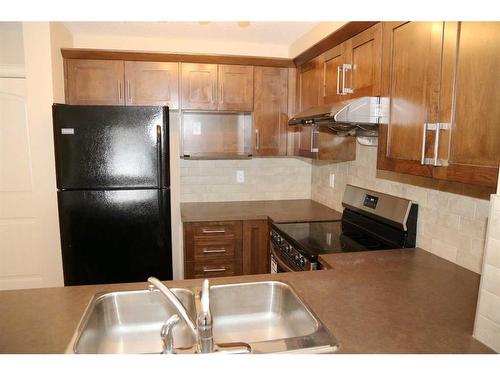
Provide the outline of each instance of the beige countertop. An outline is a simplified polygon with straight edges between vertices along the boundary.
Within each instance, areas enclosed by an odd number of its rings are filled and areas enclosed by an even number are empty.
[[[268,218],[276,222],[326,221],[341,219],[341,213],[310,199],[302,200],[280,200],[258,201],[213,202],[181,203],[181,217],[183,222],[218,221],[247,220],[267,220]]]
[[[330,265],[330,270],[247,276],[212,279],[213,284],[245,282],[263,280],[280,280],[289,283],[338,339],[341,353],[489,353],[493,351],[471,337],[480,276],[420,249],[406,249],[327,255],[321,261]],[[98,292],[147,288],[145,283],[102,285],[6,291],[0,292],[0,353],[63,353],[92,295]],[[167,281],[168,286],[182,286],[187,287],[199,284],[200,280]]]

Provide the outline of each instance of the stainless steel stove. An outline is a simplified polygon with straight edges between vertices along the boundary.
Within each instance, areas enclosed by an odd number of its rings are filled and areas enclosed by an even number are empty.
[[[415,247],[418,206],[409,200],[347,184],[342,203],[344,209],[341,221],[272,224],[271,235],[271,272],[284,272],[314,270],[319,268],[318,257],[323,254],[362,251],[369,251],[399,248],[410,248]]]

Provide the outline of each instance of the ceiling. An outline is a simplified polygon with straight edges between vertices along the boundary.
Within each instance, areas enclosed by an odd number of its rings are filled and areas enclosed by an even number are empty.
[[[319,22],[238,22],[233,22],[63,22],[72,34],[88,34],[117,36],[150,37],[176,39],[209,40],[224,40],[224,42],[259,43],[273,45],[289,45],[316,26]]]

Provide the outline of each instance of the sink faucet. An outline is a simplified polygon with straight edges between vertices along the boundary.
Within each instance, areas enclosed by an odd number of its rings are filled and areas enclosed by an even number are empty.
[[[196,320],[196,325],[190,317],[185,308],[176,296],[172,292],[169,288],[156,278],[149,276],[148,281],[151,285],[150,290],[158,289],[163,296],[172,304],[177,311],[178,315],[173,315],[163,326],[161,332],[161,337],[163,341],[164,347],[163,353],[173,353],[173,338],[172,334],[173,328],[179,321],[179,316],[183,319],[194,338],[197,344],[197,352],[202,353],[212,353],[214,349],[212,323],[212,317],[209,305],[209,282],[206,278],[203,282],[201,294],[201,310]]]

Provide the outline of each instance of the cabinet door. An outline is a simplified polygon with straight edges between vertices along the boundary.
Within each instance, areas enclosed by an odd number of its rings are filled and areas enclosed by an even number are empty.
[[[269,228],[267,220],[257,220],[253,221],[243,221],[243,274],[264,274],[270,272],[269,259]]]
[[[178,80],[179,76],[178,71],[178,63],[174,62],[152,62],[126,61],[125,64],[125,101],[127,105],[144,105],[167,106],[171,109],[178,109]]]
[[[379,23],[357,35],[344,44],[345,63],[350,65],[350,69],[346,70],[346,90],[351,92],[348,97],[353,98],[365,96],[380,96],[381,86],[381,80],[382,38],[382,25]]]
[[[300,66],[298,70],[299,111],[303,111],[318,105],[319,103],[319,89],[320,85],[319,68],[319,60],[315,59]],[[298,137],[298,156],[313,158],[317,158],[317,149],[315,145],[316,135],[317,131],[310,127],[302,127],[299,132]]]
[[[255,138],[253,155],[258,156],[275,156],[286,155],[287,121],[288,77],[288,68],[255,67],[254,121]]]
[[[116,60],[96,60],[68,59],[65,61],[66,73],[66,98],[67,104],[94,105],[117,105],[124,104],[124,62]]]
[[[392,22],[383,24],[382,88],[382,95],[390,98],[390,120],[388,125],[382,125],[379,129],[378,168],[392,171],[432,177],[432,167],[421,163],[423,157],[427,157],[432,149],[432,142],[426,142],[427,148],[422,146],[424,139],[424,124],[436,122],[438,114],[443,26],[443,22],[417,22],[397,23]]]
[[[345,42],[325,52],[321,57],[321,72],[320,70],[321,78],[321,104],[327,104],[347,99],[346,97],[342,92],[342,68],[345,61]]]
[[[223,110],[240,111],[249,112],[253,110],[253,78],[254,70],[253,66],[229,65],[218,65],[218,82],[219,86],[218,95],[218,109]]]
[[[498,166],[500,162],[500,148],[498,143],[500,138],[500,127],[498,122],[500,117],[500,89],[498,68],[500,64],[500,22],[446,22],[445,27],[445,35],[443,57],[443,76],[441,98],[440,122],[449,124],[449,130],[442,130],[437,144],[438,159],[448,165],[434,168],[434,178],[493,187],[497,186]]]
[[[213,110],[217,109],[217,64],[202,64],[182,63],[181,85],[182,93],[182,109],[190,109]]]

